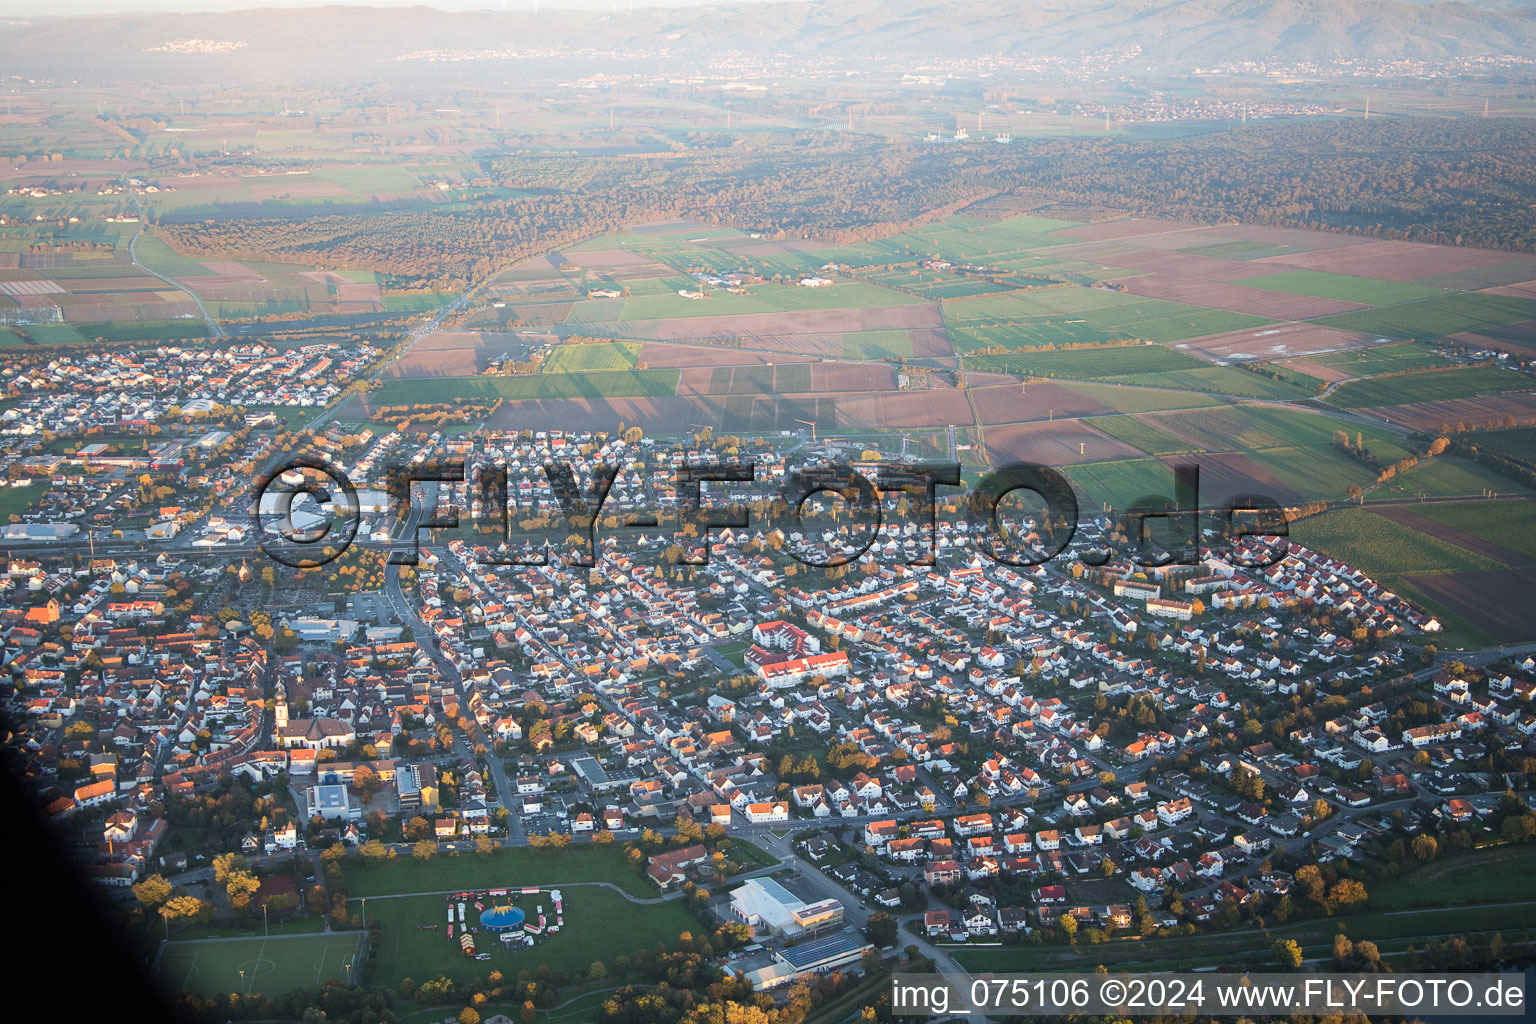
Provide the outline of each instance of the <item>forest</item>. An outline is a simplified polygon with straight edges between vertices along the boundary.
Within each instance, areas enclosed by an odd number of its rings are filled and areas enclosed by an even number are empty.
[[[999,195],[1018,192],[1044,203],[1070,203],[1200,222],[1230,221],[1357,233],[1380,237],[1533,251],[1536,243],[1536,127],[1521,120],[1416,118],[1249,124],[1192,138],[1138,141],[1119,137],[1030,139],[982,148],[819,131],[688,140],[670,152],[625,155],[493,154],[481,160],[484,181],[530,193],[447,210],[421,209],[297,218],[239,218],[160,224],[172,246],[190,256],[276,260],[379,270],[420,286],[452,291],[514,262],[637,222],[672,217],[845,244],[889,234]]]

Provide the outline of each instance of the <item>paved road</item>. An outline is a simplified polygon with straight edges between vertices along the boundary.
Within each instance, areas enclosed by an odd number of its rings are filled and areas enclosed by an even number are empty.
[[[130,240],[130,257],[133,265],[189,296],[197,306],[208,325],[214,338],[225,338],[225,330],[207,310],[200,297],[187,287],[140,262],[136,255],[136,245],[139,239],[145,232],[145,227],[142,210],[135,200],[135,208],[140,218],[139,232]]]

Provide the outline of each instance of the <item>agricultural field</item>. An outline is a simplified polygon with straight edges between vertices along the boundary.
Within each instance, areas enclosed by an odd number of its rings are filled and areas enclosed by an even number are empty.
[[[1473,511],[1470,503],[1414,504],[1336,510],[1291,524],[1291,537],[1297,541],[1349,562],[1438,615],[1444,629],[1437,641],[1442,647],[1475,646],[1531,640],[1536,614],[1536,560],[1529,553],[1529,543],[1496,530],[1497,540],[1478,531],[1487,523],[1507,514],[1519,522],[1531,515],[1525,503],[1502,499],[1487,503],[1489,509]]]
[[[1479,432],[1465,439],[1467,443],[1473,445],[1482,451],[1504,456],[1529,464],[1536,464],[1536,427],[1523,426],[1505,429]]]
[[[159,979],[169,988],[208,997],[233,992],[273,996],[301,987],[317,987],[330,980],[344,981],[362,942],[362,932],[343,932],[229,939],[176,940],[167,945],[160,964]]]
[[[626,370],[634,367],[640,355],[641,345],[633,342],[587,342],[577,343],[568,341],[556,347],[542,367],[543,372],[581,372]]]
[[[1490,366],[1460,366],[1449,368],[1387,375],[1342,383],[1326,396],[1326,401],[1340,408],[1349,409],[1404,405],[1476,397],[1536,389],[1536,382],[1523,374]]]
[[[1239,280],[1235,284],[1288,293],[1380,306],[1433,298],[1446,294],[1446,289],[1406,283],[1308,270],[1299,270]]]
[[[1342,351],[1322,353],[1305,357],[1306,363],[1319,365],[1340,371],[1350,377],[1365,377],[1442,367],[1452,365],[1451,361],[1437,355],[1431,346],[1423,343],[1399,342]]]
[[[680,373],[675,369],[543,373],[514,376],[447,377],[389,381],[368,396],[370,406],[424,403],[446,403],[452,401],[502,398],[510,401],[564,399],[588,399],[654,397],[674,394]]]
[[[1323,318],[1315,322],[1325,326],[1400,339],[1432,340],[1501,327],[1536,318],[1536,300],[1482,293],[1451,293],[1443,296],[1378,308],[1344,313]]]
[[[1467,549],[1399,524],[1368,508],[1345,508],[1306,518],[1291,525],[1291,538],[1297,542],[1336,557],[1379,579],[1416,575],[1497,569],[1498,564]]]
[[[840,309],[869,308],[918,304],[924,302],[922,298],[871,284],[852,282],[818,287],[767,284],[753,285],[745,295],[705,288],[705,299],[689,298],[676,293],[634,297],[623,301],[621,320],[638,321],[687,317]]]
[[[1066,378],[1094,380],[1190,369],[1201,369],[1210,364],[1170,349],[1152,345],[1127,345],[1076,349],[1065,351],[1048,351],[964,357],[966,368],[1029,377]]]

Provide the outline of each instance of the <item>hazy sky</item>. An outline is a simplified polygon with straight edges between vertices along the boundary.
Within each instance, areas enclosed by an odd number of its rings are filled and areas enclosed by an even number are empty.
[[[445,10],[482,10],[486,9],[533,10],[536,0],[0,0],[0,16],[23,17],[108,12],[169,11],[178,12],[223,11],[273,7],[282,8],[333,6],[381,7],[386,6],[429,6]],[[615,0],[537,0],[541,9],[571,9],[608,10],[613,8]],[[634,0],[635,6],[693,6],[700,0]],[[616,0],[621,7],[628,6],[630,0]],[[773,0],[750,0],[750,2],[773,2]]]

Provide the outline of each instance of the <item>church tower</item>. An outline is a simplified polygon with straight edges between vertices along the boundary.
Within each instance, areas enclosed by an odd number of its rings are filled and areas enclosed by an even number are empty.
[[[284,684],[279,680],[276,689],[274,710],[275,722],[275,732],[279,732],[285,728],[288,723],[288,709]]]

